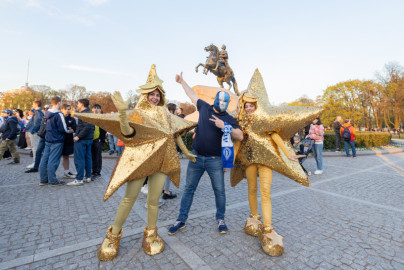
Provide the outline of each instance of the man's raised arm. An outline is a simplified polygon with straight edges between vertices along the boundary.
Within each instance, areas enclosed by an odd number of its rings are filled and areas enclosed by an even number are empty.
[[[176,82],[180,84],[182,84],[181,85],[185,91],[186,95],[191,99],[192,103],[196,105],[198,99],[199,99],[195,92],[184,80],[182,76],[183,72],[181,72],[179,76],[178,73],[175,78]]]

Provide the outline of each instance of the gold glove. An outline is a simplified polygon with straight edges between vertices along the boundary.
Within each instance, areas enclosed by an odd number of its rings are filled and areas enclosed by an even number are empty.
[[[116,91],[111,97],[113,102],[115,106],[118,110],[118,116],[119,114],[121,132],[123,135],[128,136],[132,135],[135,131],[134,130],[129,124],[127,120],[127,118],[126,111],[127,111],[130,100],[124,101],[120,93],[121,92]]]
[[[177,143],[179,147],[182,151],[185,156],[192,162],[194,163],[196,162],[196,158],[197,156],[193,154],[191,154],[185,145],[183,141],[181,136],[178,136],[176,140]]]

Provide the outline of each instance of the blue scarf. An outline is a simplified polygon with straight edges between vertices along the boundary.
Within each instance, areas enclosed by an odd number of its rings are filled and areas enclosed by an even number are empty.
[[[222,156],[223,168],[234,168],[233,162],[234,158],[234,152],[233,143],[231,139],[232,127],[231,125],[225,122],[224,123],[225,127],[221,129],[223,133],[221,145],[222,149]]]

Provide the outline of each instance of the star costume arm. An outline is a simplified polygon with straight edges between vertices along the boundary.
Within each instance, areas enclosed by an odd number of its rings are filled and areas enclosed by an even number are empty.
[[[190,161],[194,163],[196,162],[196,158],[197,156],[190,153],[184,143],[181,136],[178,136],[176,140],[176,142],[183,153]]]
[[[121,131],[123,135],[128,137],[134,135],[135,131],[129,124],[127,120],[127,116],[126,111],[127,111],[130,100],[129,99],[125,102],[120,94],[117,90],[111,97],[113,101],[115,106],[118,110],[118,114],[120,122],[120,125]]]
[[[271,137],[273,140],[277,145],[283,152],[287,157],[290,157],[291,154],[288,152],[284,144],[284,142],[280,136],[276,133],[272,133],[271,136]]]

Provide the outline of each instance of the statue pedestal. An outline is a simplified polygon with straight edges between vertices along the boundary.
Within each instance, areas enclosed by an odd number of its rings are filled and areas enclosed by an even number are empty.
[[[224,91],[228,93],[230,96],[230,102],[227,111],[229,113],[236,110],[238,101],[238,96],[228,90],[223,88],[206,86],[197,85],[193,87],[192,88],[200,99],[201,99],[209,104],[213,105],[216,94],[220,91]],[[199,117],[199,113],[200,112],[196,111],[195,112],[191,114],[186,116],[185,119],[192,122],[198,122]]]

